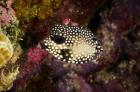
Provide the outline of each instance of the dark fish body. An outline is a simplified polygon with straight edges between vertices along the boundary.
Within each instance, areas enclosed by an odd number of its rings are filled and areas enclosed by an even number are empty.
[[[88,62],[91,62],[98,63],[97,60],[99,58],[100,54],[102,51],[103,50],[99,43],[91,31],[82,27],[72,26],[56,24],[54,27],[52,27],[49,37],[45,38],[41,44],[43,48],[47,50],[49,52],[53,54],[53,56],[60,60],[64,62],[80,64]]]

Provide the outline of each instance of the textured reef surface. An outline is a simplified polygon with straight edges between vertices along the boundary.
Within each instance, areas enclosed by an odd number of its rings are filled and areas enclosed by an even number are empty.
[[[17,92],[139,92],[140,90],[140,0],[0,0],[0,91]]]

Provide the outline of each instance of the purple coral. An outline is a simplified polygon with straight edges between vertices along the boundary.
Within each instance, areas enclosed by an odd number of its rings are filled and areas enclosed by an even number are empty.
[[[58,80],[57,83],[57,90],[55,91],[60,92],[93,92],[92,89],[92,87],[88,84],[86,82],[81,76],[79,76],[73,72],[72,73],[68,73],[67,75],[63,77],[63,79]]]
[[[1,27],[5,26],[9,26],[11,22],[12,24],[12,21],[15,21],[16,17],[15,12],[11,6],[13,2],[13,0],[7,0],[6,2],[6,6],[0,5],[0,26],[3,26]],[[0,4],[2,2],[1,0]]]

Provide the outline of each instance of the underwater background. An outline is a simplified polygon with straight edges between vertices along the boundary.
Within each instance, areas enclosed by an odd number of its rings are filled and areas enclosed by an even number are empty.
[[[0,92],[58,92],[140,92],[140,0],[0,0]],[[63,50],[59,54],[58,48],[65,40],[68,42],[67,45],[70,45],[72,39],[73,43],[78,42],[78,47],[72,48],[75,53],[73,57],[69,58],[69,55],[72,56],[68,49],[64,49],[66,45],[62,46]],[[52,34],[53,27],[56,32],[52,35],[54,36],[53,40],[55,40],[57,44],[51,44],[54,42],[51,40],[43,40],[51,36]],[[68,41],[61,36],[56,36],[56,34],[62,34],[67,34]],[[90,53],[92,58],[89,56],[85,56],[83,57],[79,55],[85,55],[85,53]],[[71,30],[72,36],[70,41],[69,29]],[[46,46],[45,43],[50,44],[50,47]],[[93,40],[93,34],[97,38]],[[77,40],[80,35],[81,41]],[[89,61],[84,62],[85,58]],[[69,30],[65,30],[68,26]],[[78,58],[78,61],[73,61],[76,59]],[[54,26],[58,25],[62,27]],[[59,29],[61,31],[57,33]],[[61,58],[63,55],[63,61]],[[75,31],[78,29],[80,31]],[[70,62],[67,60],[72,60]],[[80,53],[84,52],[84,54]]]

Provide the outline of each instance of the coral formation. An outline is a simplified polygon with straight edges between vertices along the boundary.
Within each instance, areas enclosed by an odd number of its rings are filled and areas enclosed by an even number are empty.
[[[10,66],[6,66],[6,68],[4,68],[0,69],[0,91],[5,91],[10,90],[10,89],[13,85],[13,81],[15,80],[18,73],[19,73],[18,68],[20,68],[15,65],[8,65]]]
[[[0,25],[2,29],[5,36],[10,40],[14,50],[13,57],[8,61],[13,61],[12,64],[7,64],[2,68],[0,70],[0,90],[6,90],[10,88],[10,91],[17,92],[81,92],[139,92],[140,88],[140,62],[139,64],[140,58],[139,59],[140,51],[140,34],[140,23],[139,25],[140,17],[140,4],[139,0],[74,0],[15,0],[13,7],[15,9],[15,13],[11,7],[13,0],[0,0],[0,10],[2,13],[0,16]],[[62,60],[39,47],[42,40],[43,39],[50,37],[52,30],[49,30],[56,24],[63,24],[66,26],[73,26],[78,28],[81,26],[85,27],[91,30],[94,34],[100,41],[104,50],[102,54],[98,59],[98,63],[97,64],[90,62],[85,63],[81,64],[76,64],[60,62],[57,62]],[[17,61],[17,58],[22,52],[23,47],[23,53]],[[62,36],[62,40],[57,43],[63,43],[64,40]],[[78,47],[76,52],[81,54]],[[24,37],[21,42],[22,35],[24,35]],[[47,43],[49,44],[48,40],[43,44]],[[13,69],[9,67],[16,67],[12,70]],[[50,49],[54,51],[54,48]],[[14,75],[12,77],[9,75]]]
[[[10,26],[10,24],[16,20],[15,12],[11,6],[13,2],[13,0],[1,0],[0,3],[0,27],[5,26]]]
[[[6,34],[5,36],[1,31],[0,29],[0,68],[4,66],[11,58],[13,54],[13,46],[8,38],[7,36],[6,38]]]
[[[19,72],[18,68],[19,68],[17,64],[17,60],[21,54],[22,53],[22,49],[19,43],[22,37],[22,33],[20,29],[19,28],[19,24],[15,14],[15,12],[11,6],[12,6],[13,0],[1,0],[0,3],[0,91],[5,91],[10,90],[13,84],[13,82],[16,78]]]
[[[16,12],[18,18],[21,19],[23,20],[21,21],[29,21],[36,17],[38,17],[40,19],[45,19],[50,16],[53,16],[56,9],[59,8],[60,4],[61,4],[61,0],[34,0],[36,1],[29,0],[31,1],[25,0],[15,0],[14,4],[14,8]]]
[[[46,62],[42,60],[48,56],[48,53],[45,51],[39,48],[35,47],[34,48],[30,48],[25,55],[21,57],[23,59],[21,60],[20,58],[20,61],[18,60],[19,63],[17,64],[20,64],[19,71],[20,73],[17,77],[17,79],[14,85],[16,85],[13,87],[17,89],[18,88],[20,89],[24,87],[25,85],[26,87],[26,83],[31,77],[32,79],[32,76],[41,70],[41,67],[40,66]],[[25,61],[25,62],[22,61],[26,60]]]

